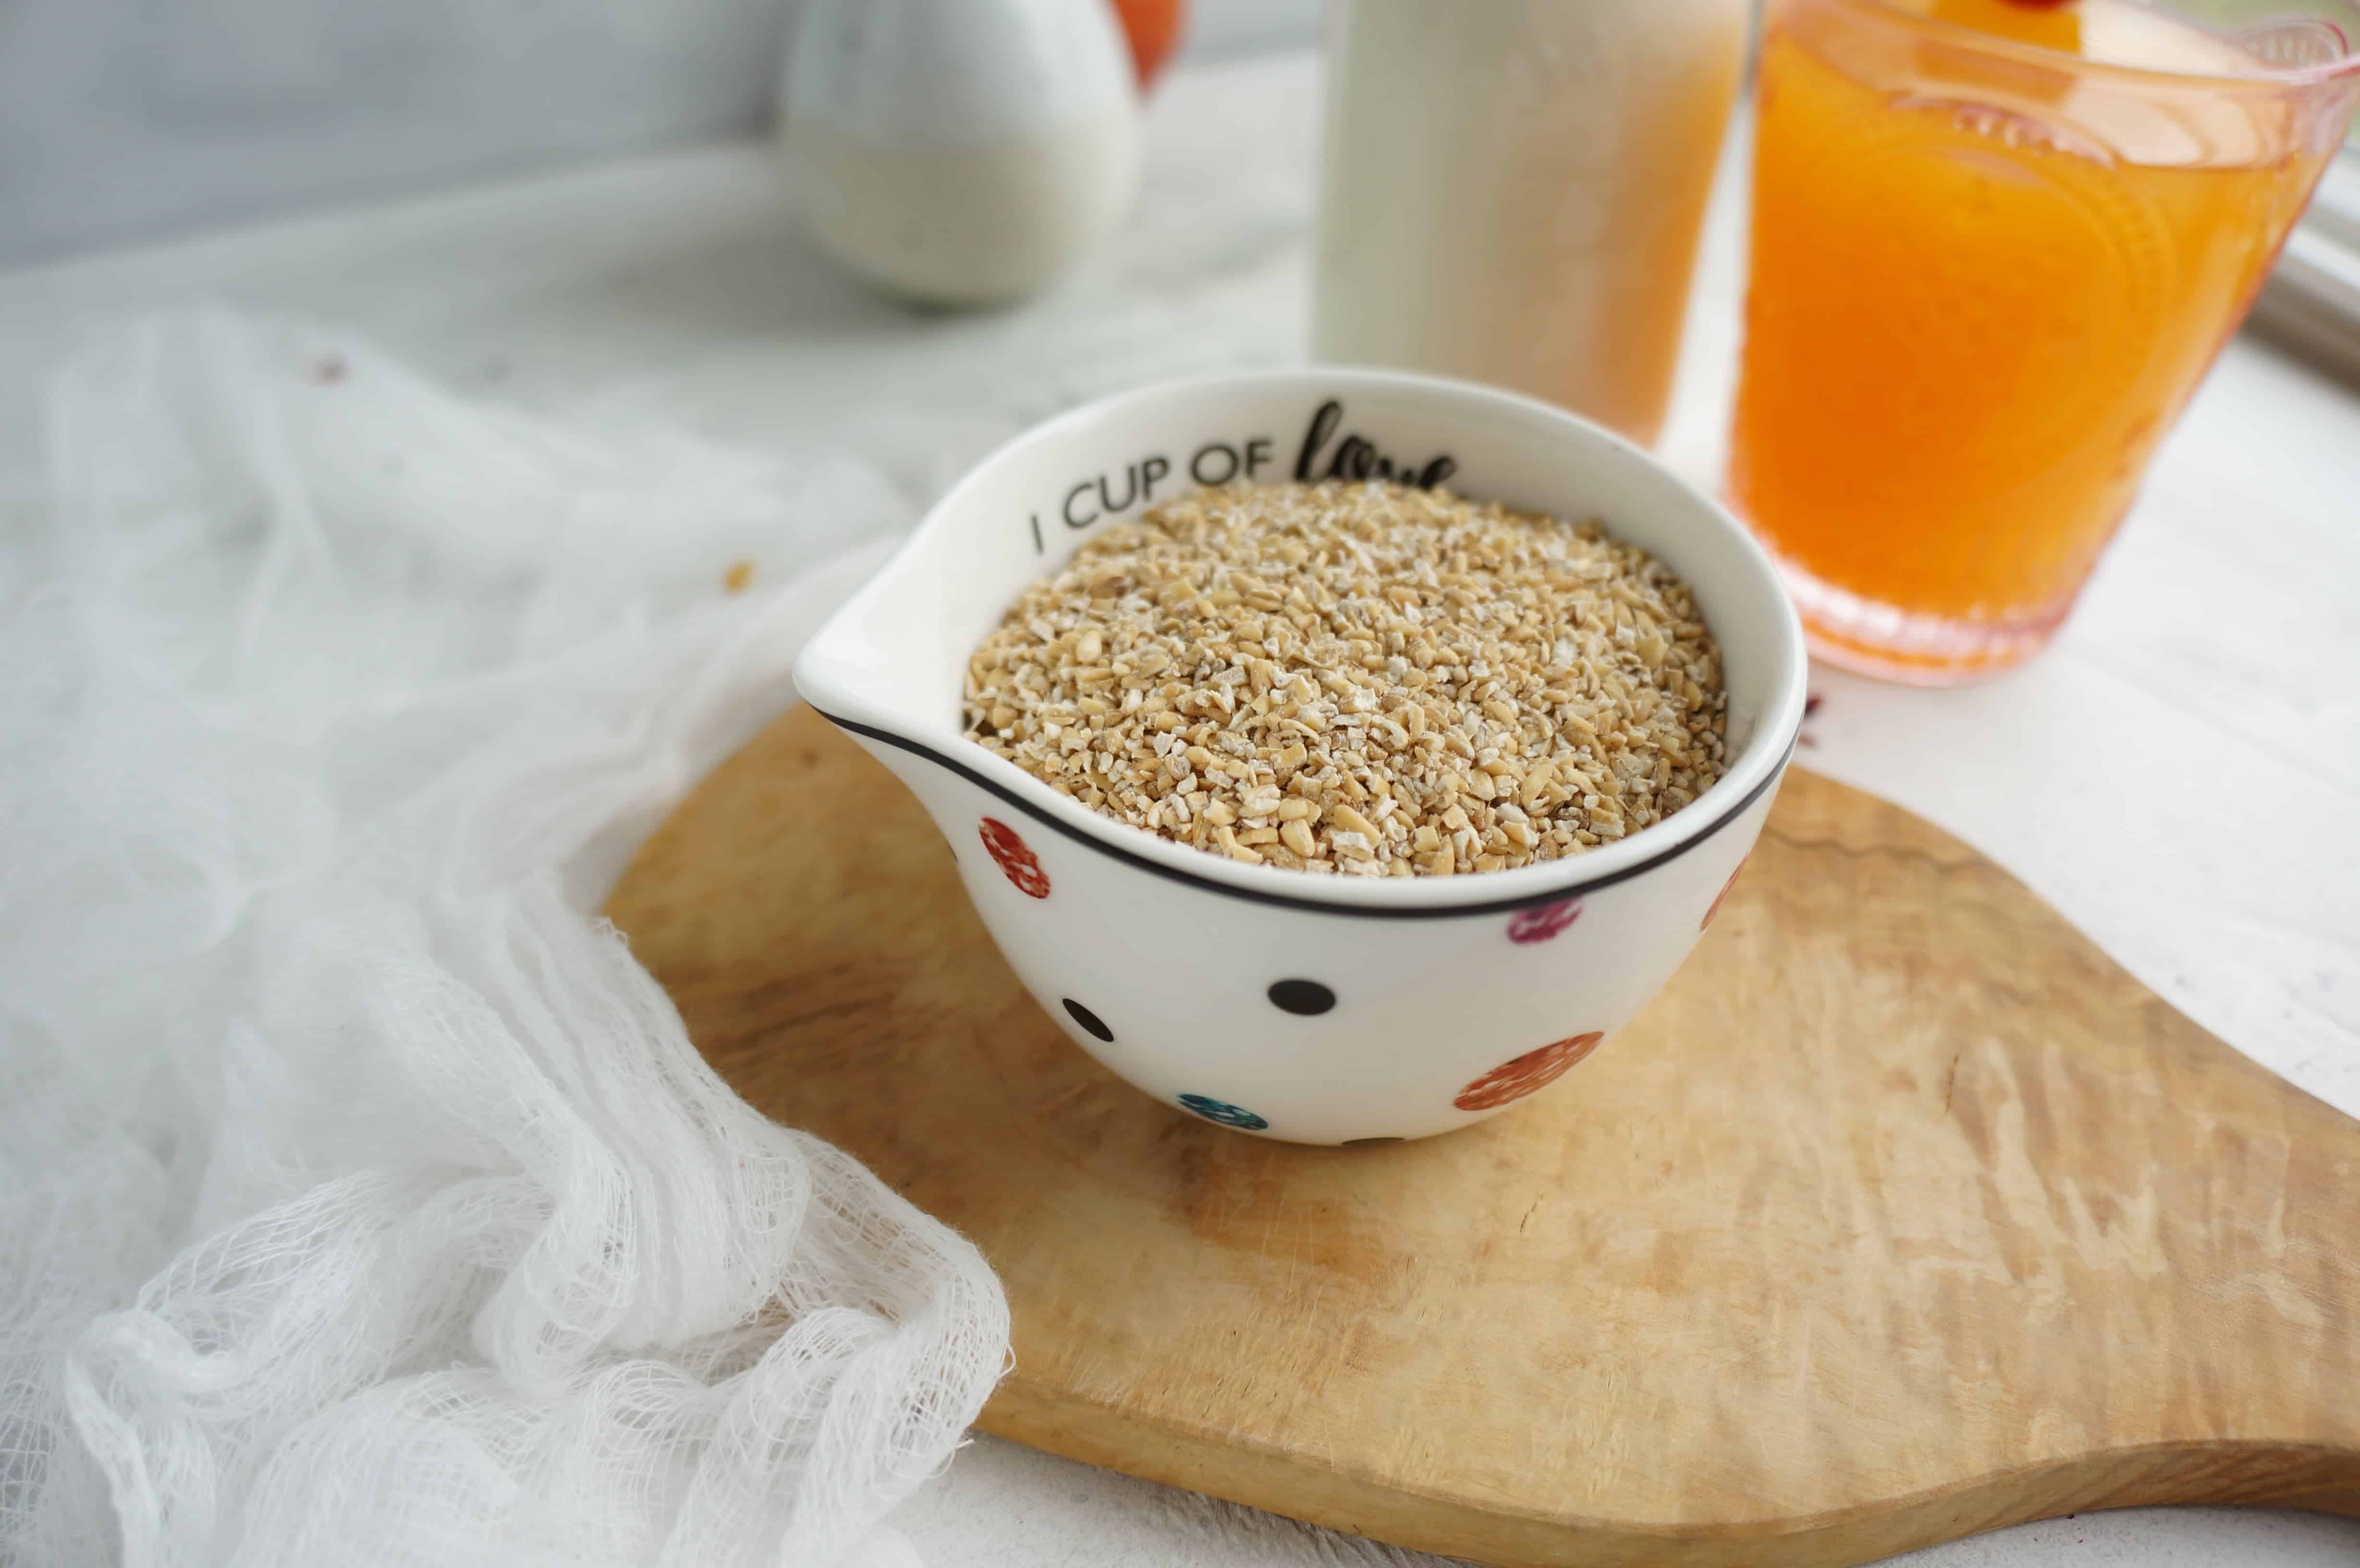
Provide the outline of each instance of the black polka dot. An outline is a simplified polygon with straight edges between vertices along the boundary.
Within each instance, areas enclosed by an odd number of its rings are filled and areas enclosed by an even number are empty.
[[[1389,1144],[1403,1141],[1403,1138],[1396,1136],[1375,1136],[1345,1140],[1343,1147],[1357,1147]]]
[[[1268,990],[1269,998],[1278,1007],[1290,1013],[1306,1016],[1323,1014],[1335,1007],[1337,997],[1328,986],[1315,981],[1301,979],[1285,979],[1273,984]]]
[[[1114,1038],[1112,1030],[1091,1010],[1071,998],[1063,998],[1063,1006],[1075,1021],[1087,1033],[1104,1042],[1111,1042]]]

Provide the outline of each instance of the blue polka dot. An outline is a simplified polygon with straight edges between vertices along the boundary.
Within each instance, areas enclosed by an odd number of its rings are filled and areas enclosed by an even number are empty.
[[[1193,1094],[1182,1094],[1176,1097],[1183,1107],[1201,1116],[1222,1125],[1247,1130],[1266,1130],[1269,1125],[1262,1117],[1244,1108],[1206,1096]]]

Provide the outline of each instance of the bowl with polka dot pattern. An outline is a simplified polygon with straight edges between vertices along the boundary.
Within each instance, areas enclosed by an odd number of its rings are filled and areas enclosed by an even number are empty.
[[[1569,1096],[1698,942],[1760,832],[1801,726],[1807,665],[1800,627],[1765,553],[1723,508],[1625,439],[1561,410],[1491,388],[1404,373],[1318,368],[1218,375],[1148,387],[1051,419],[993,453],[949,491],[884,567],[847,600],[803,649],[793,674],[801,695],[884,763],[918,799],[949,841],[966,890],[1016,975],[1075,1045],[1181,1116],[1253,1136],[1328,1145],[1375,1145],[1443,1133],[1513,1109],[1538,1093]],[[1025,589],[1110,525],[1201,485],[1373,475],[1448,485],[1460,495],[1566,517],[1596,517],[1685,579],[1721,650],[1727,693],[1728,768],[1693,803],[1622,839],[1561,860],[1454,877],[1328,877],[1214,856],[1098,813],[965,737],[960,707],[968,655]]]

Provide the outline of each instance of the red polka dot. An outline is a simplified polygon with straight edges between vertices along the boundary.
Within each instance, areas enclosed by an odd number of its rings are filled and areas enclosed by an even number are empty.
[[[1455,1107],[1467,1111],[1491,1110],[1512,1103],[1546,1087],[1592,1051],[1602,1039],[1602,1031],[1590,1031],[1552,1043],[1509,1061],[1465,1086],[1454,1099]]]
[[[1737,868],[1733,869],[1724,887],[1715,898],[1706,912],[1700,923],[1700,931],[1708,929],[1744,867],[1746,861],[1742,859]]]
[[[1576,922],[1582,910],[1581,899],[1576,898],[1518,911],[1509,922],[1507,934],[1513,943],[1529,944],[1548,941]]]
[[[1050,891],[1050,881],[1038,860],[1017,833],[1000,821],[987,817],[980,822],[979,835],[987,851],[1017,889],[1034,898],[1046,898]]]

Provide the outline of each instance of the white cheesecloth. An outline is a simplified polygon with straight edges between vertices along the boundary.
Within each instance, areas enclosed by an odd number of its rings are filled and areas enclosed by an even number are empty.
[[[144,1564],[834,1563],[948,1456],[1006,1361],[1007,1307],[981,1257],[833,1149],[754,1114],[701,1062],[668,1000],[593,910],[623,855],[683,788],[787,701],[786,666],[811,617],[792,580],[813,561],[912,522],[910,502],[849,454],[747,454],[644,431],[585,429],[461,398],[330,332],[196,311],[126,322],[93,342],[53,387],[47,476],[0,517],[0,1563]]]

